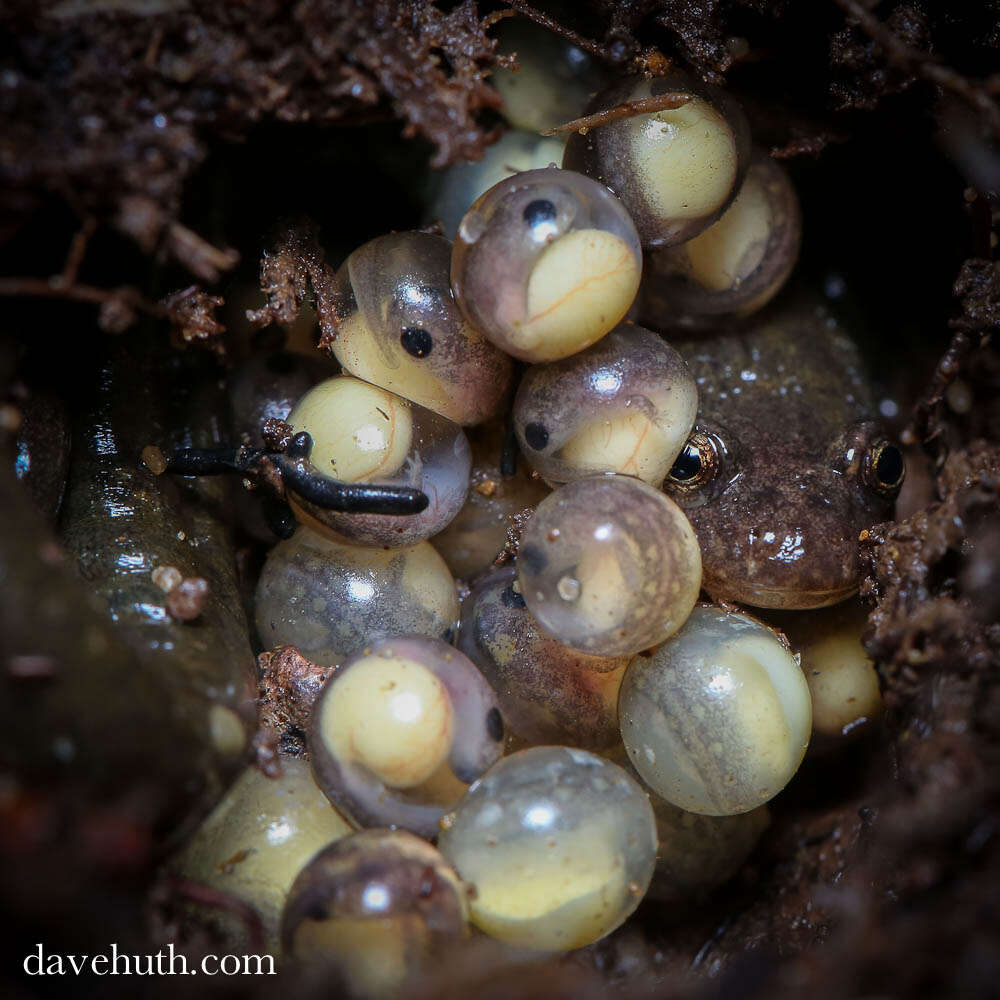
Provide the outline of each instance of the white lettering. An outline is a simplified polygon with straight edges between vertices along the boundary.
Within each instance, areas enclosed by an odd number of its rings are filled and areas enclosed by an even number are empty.
[[[45,975],[44,966],[43,944],[37,943],[37,953],[29,954],[25,959],[23,963],[23,969],[27,975]],[[28,965],[34,961],[37,961],[37,971],[33,971]]]

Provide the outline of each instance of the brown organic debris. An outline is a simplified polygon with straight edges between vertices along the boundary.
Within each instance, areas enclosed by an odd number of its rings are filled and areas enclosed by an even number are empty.
[[[162,303],[168,318],[179,338],[186,344],[194,342],[208,342],[215,350],[221,350],[222,346],[218,339],[226,330],[225,326],[215,318],[215,310],[225,304],[224,299],[218,296],[207,295],[197,284],[172,293],[165,298]]]
[[[161,3],[148,10],[136,0],[112,14],[89,2],[62,6],[60,17],[45,17],[44,4],[13,4],[0,11],[0,32],[8,42],[0,114],[7,124],[0,134],[0,187],[6,191],[6,207],[26,218],[42,193],[57,190],[91,219],[109,222],[148,252],[169,254],[203,281],[213,281],[236,262],[235,253],[214,246],[179,220],[184,184],[206,158],[212,132],[238,141],[261,121],[331,123],[363,111],[390,111],[405,122],[405,134],[430,141],[436,167],[479,156],[497,132],[479,121],[481,111],[500,109],[500,97],[485,79],[500,59],[472,0],[466,0],[446,11],[422,0],[386,0],[369,4],[346,0],[305,0],[291,5],[264,0],[198,5]]]
[[[625,102],[609,109],[575,119],[541,132],[545,136],[575,132],[586,134],[590,129],[601,126],[626,118],[679,108],[690,102],[692,97],[689,93],[677,92]]]
[[[977,352],[1000,332],[1000,265],[992,260],[972,259],[964,261],[952,292],[961,304],[961,314],[950,322],[953,333],[951,343],[939,362],[928,388],[915,408],[913,421],[908,431],[908,437],[921,443],[940,466],[947,454],[949,429],[945,405],[946,393],[959,375],[965,373]],[[986,357],[979,360],[986,365]]]
[[[277,238],[273,249],[262,254],[260,270],[260,285],[268,300],[265,306],[258,310],[248,310],[247,317],[252,324],[261,327],[274,323],[289,325],[295,321],[304,302],[313,302],[321,333],[319,346],[327,346],[335,339],[338,324],[334,295],[334,271],[327,262],[314,224],[308,220],[300,220],[285,226]]]
[[[884,524],[873,528],[862,542],[862,563],[867,574],[861,595],[879,601],[870,618],[872,629],[864,642],[869,653],[877,660],[886,683],[886,704],[892,707],[913,696],[926,684],[926,675],[940,672],[973,675],[1000,668],[1000,621],[983,622],[980,607],[967,591],[979,589],[981,578],[997,579],[1000,550],[988,547],[1000,513],[1000,446],[981,441],[951,455],[939,479],[942,501],[897,524]],[[979,564],[972,580],[962,570],[974,554]],[[981,546],[970,546],[970,540],[982,531]]]
[[[322,667],[302,656],[294,646],[280,646],[268,652],[261,653],[258,658],[261,675],[259,705],[261,728],[276,734],[281,751],[299,756],[305,753],[305,734],[316,698],[332,668]]]
[[[834,57],[857,72],[863,66],[868,72],[868,91],[865,96],[856,84],[853,91],[842,88],[840,94],[845,106],[871,107],[887,93],[906,89],[919,77],[955,94],[970,104],[989,125],[994,135],[1000,138],[1000,107],[989,92],[988,85],[971,80],[945,64],[927,49],[931,39],[927,17],[917,4],[902,3],[895,7],[886,23],[881,22],[867,6],[855,0],[835,0],[872,42],[868,47],[852,41],[850,29],[840,34],[834,43]],[[882,58],[897,69],[898,78],[890,83],[889,76],[881,64]]]

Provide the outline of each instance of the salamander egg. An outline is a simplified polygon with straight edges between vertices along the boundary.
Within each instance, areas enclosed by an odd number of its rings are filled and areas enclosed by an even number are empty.
[[[663,480],[690,433],[697,411],[697,387],[683,359],[658,334],[626,323],[586,350],[562,361],[530,367],[523,378],[514,403],[514,424],[524,457],[550,482],[563,483],[599,472],[611,472],[634,476],[657,487]]]
[[[251,905],[261,919],[268,949],[277,952],[281,911],[298,871],[317,851],[351,832],[351,826],[333,807],[314,782],[307,763],[293,758],[282,758],[282,776],[273,779],[254,766],[246,768],[178,856],[167,866],[174,872]],[[213,908],[204,915],[211,924],[221,924],[220,930],[234,946],[249,947],[245,923],[226,911]]]
[[[526,749],[506,758],[489,771],[443,821],[438,847],[462,877],[476,887],[469,904],[472,922],[484,932],[516,946],[540,950],[569,950],[594,942],[620,925],[635,909],[649,884],[656,856],[656,828],[649,801],[637,783],[615,764],[582,750],[549,746]]]
[[[665,95],[679,94],[685,103],[640,114],[632,114],[591,127],[584,135],[573,133],[567,144],[563,166],[599,180],[620,198],[636,223],[644,248],[671,246],[696,236],[718,218],[736,195],[747,168],[749,152],[749,128],[742,111],[733,99],[717,88],[678,74],[654,79],[627,77],[596,96],[586,109],[589,116],[636,101],[654,102]]]
[[[639,300],[639,316],[654,329],[702,325],[726,316],[745,316],[761,308],[774,297],[787,280],[797,260],[801,239],[801,212],[796,194],[786,171],[769,156],[757,152],[737,197],[719,220],[696,237],[678,246],[649,252]]]
[[[464,885],[436,849],[406,831],[371,829],[349,835],[316,855],[300,873],[290,891],[282,922],[283,947],[287,957],[325,965],[331,974],[345,977],[353,996],[399,996],[399,990],[408,978],[419,973],[425,962],[467,935],[467,909]]]
[[[463,425],[478,423],[501,411],[512,383],[511,361],[468,324],[456,306],[449,284],[451,244],[440,236],[416,232],[401,232],[378,237],[353,252],[336,274],[334,299],[340,323],[330,349],[347,372],[398,394]]]
[[[744,813],[774,797],[790,781],[805,754],[811,730],[811,707],[808,687],[797,660],[776,632],[745,615],[701,605],[693,610],[684,627],[649,656],[636,656],[626,671],[618,701],[622,735],[630,760],[645,782],[666,800],[686,810],[716,816]]]
[[[481,581],[463,603],[459,646],[479,668],[496,691],[505,721],[511,733],[532,744],[563,744],[589,749],[602,749],[620,742],[617,712],[618,692],[628,657],[596,657],[568,648],[545,634],[535,622],[517,588],[516,571],[508,567]]]
[[[255,613],[258,632],[265,648],[292,644],[306,657],[323,666],[341,663],[346,656],[370,640],[392,634],[415,633],[451,639],[457,626],[460,611],[454,580],[442,559],[427,541],[409,547],[389,550],[342,544],[301,525],[293,537],[276,545],[267,556],[255,593]]]
[[[800,655],[802,669],[811,695],[814,738],[826,748],[833,748],[871,729],[882,716],[882,699],[875,665],[862,646],[861,637],[868,624],[868,612],[857,598],[828,608],[806,611],[767,613],[768,621],[782,629],[792,646]]]
[[[686,517],[670,499],[640,481],[622,476],[592,476],[562,486],[541,502],[525,529],[519,547],[517,564],[521,589],[526,605],[543,630],[567,646],[598,656],[630,655],[662,641],[682,626],[697,599],[701,582],[701,561],[697,539]]]
[[[616,326],[631,306],[639,286],[642,258],[635,226],[620,202],[603,185],[572,171],[549,168],[518,173],[494,186],[474,203],[460,225],[453,253],[451,277],[456,299],[471,324],[505,352],[526,361],[547,361],[565,357],[589,346]]]
[[[430,540],[455,575],[462,580],[471,580],[492,568],[494,561],[507,542],[510,517],[533,507],[551,491],[545,483],[533,475],[525,462],[517,461],[513,469],[506,466],[501,439],[506,437],[506,429],[497,422],[473,429],[470,435],[473,458],[469,492],[466,502],[448,526]]]
[[[298,517],[320,530],[329,529],[345,540],[365,545],[408,546],[440,532],[457,513],[465,501],[471,464],[471,450],[462,429],[450,420],[395,394],[350,376],[338,376],[317,384],[299,400],[287,418],[294,432],[308,431],[313,442],[309,459],[319,472],[344,482],[407,486],[422,490],[431,501],[421,513],[405,516],[347,513],[320,507],[293,493],[289,496]]]
[[[316,781],[337,805],[361,825],[397,825],[429,838],[436,831],[439,816],[464,794],[466,784],[476,779],[501,755],[504,728],[495,694],[477,669],[463,654],[439,640],[416,636],[384,638],[355,653],[328,679],[314,706],[309,743]]]

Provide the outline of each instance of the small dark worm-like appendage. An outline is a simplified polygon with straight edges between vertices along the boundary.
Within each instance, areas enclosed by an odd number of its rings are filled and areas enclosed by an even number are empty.
[[[284,452],[271,452],[247,446],[212,449],[177,449],[167,454],[167,471],[183,475],[212,475],[235,473],[254,477],[280,495],[288,488],[317,506],[349,513],[387,514],[400,516],[419,513],[428,507],[429,500],[425,493],[415,488],[372,484],[346,483],[324,475],[311,464],[308,457],[312,448],[312,437],[306,432],[300,432],[292,440]]]

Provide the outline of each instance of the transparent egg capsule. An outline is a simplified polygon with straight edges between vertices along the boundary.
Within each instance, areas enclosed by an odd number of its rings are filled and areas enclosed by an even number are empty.
[[[427,217],[429,222],[440,221],[445,235],[450,239],[454,239],[461,221],[471,204],[491,187],[518,172],[543,168],[561,163],[566,139],[558,137],[544,137],[534,133],[512,129],[504,134],[498,141],[485,149],[481,160],[473,162],[461,162],[441,172],[433,174],[429,182]]]
[[[601,87],[604,75],[594,59],[580,48],[548,30],[527,20],[516,19],[501,22],[497,27],[498,55],[516,55],[517,69],[500,68],[489,79],[504,99],[504,114],[508,122],[515,128],[537,133],[554,128],[578,116],[592,94]]]
[[[397,825],[427,838],[435,835],[440,816],[464,795],[467,785],[481,775],[502,754],[504,727],[496,696],[484,678],[466,656],[443,641],[419,636],[404,636],[376,640],[349,658],[327,681],[314,706],[309,737],[310,754],[317,782],[342,811],[362,826]]]
[[[586,109],[588,127],[585,134],[573,133],[568,141],[562,166],[582,172],[604,184],[619,197],[634,220],[644,248],[672,246],[695,237],[718,219],[735,197],[746,172],[750,153],[749,125],[737,103],[720,89],[679,74],[652,79],[629,76],[598,94]]]
[[[667,496],[635,479],[621,476],[592,476],[560,487],[541,503],[526,527],[519,546],[517,564],[521,591],[528,608],[543,630],[567,646],[598,656],[624,656],[644,650],[672,635],[686,620],[697,599],[701,580],[701,559],[696,536],[683,512]]]
[[[255,767],[247,767],[181,852],[169,864],[170,871],[250,905],[261,918],[267,950],[277,952],[281,912],[296,875],[317,851],[351,832],[351,828],[316,785],[306,762],[292,758],[282,758],[282,776],[272,779]],[[208,921],[233,945],[248,946],[245,922],[233,913],[214,907],[198,911],[199,922]]]
[[[338,543],[302,525],[291,538],[276,545],[267,556],[255,593],[255,618],[262,646],[294,645],[305,657],[322,666],[336,665],[365,643],[388,634],[415,633],[452,640],[458,622],[459,606],[454,580],[440,556],[427,541],[408,548],[386,550]]]
[[[411,486],[424,492],[431,502],[419,514],[400,515],[348,513],[317,506],[290,491],[289,497],[297,516],[319,530],[329,529],[345,540],[364,545],[408,546],[436,534],[450,522],[465,502],[472,459],[468,441],[459,425],[384,389],[350,376],[337,376],[317,384],[299,400],[286,419],[295,433],[307,431],[313,440],[309,460],[318,471],[343,482]]]
[[[470,433],[473,461],[466,502],[446,528],[431,540],[457,579],[471,580],[490,569],[507,542],[511,517],[537,505],[552,489],[532,474],[526,463],[515,460],[509,468],[501,446],[507,430],[497,421],[475,429]]]
[[[883,707],[877,672],[860,639],[868,624],[868,612],[857,598],[841,604],[817,610],[767,613],[768,621],[781,629],[801,659],[801,666],[811,695],[813,735],[823,749],[834,748],[870,730],[881,718]]]
[[[405,831],[374,829],[351,834],[317,854],[302,870],[291,889],[282,920],[283,954],[297,960],[319,964],[344,978],[352,996],[395,996],[408,979],[420,973],[429,961],[440,958],[467,935],[467,909],[464,887],[455,872],[433,846]]]
[[[684,627],[649,656],[636,656],[626,671],[619,698],[619,716],[624,744],[633,765],[651,789],[675,805],[692,812],[718,816],[748,812],[774,797],[795,774],[808,746],[811,726],[810,694],[797,659],[775,631],[747,616],[706,605],[693,610]]]
[[[688,438],[697,412],[697,386],[682,357],[657,334],[638,326],[624,323],[590,348],[562,361],[530,367],[523,378],[514,403],[514,425],[524,457],[550,482],[563,483],[599,472],[621,473],[659,487]]]
[[[620,925],[635,909],[649,884],[656,856],[656,827],[649,801],[639,785],[616,764],[585,751],[549,745],[522,750],[502,760],[481,779],[442,824],[438,847],[464,879],[476,887],[469,904],[472,922],[483,931],[512,945],[539,950],[569,950],[594,942]]]
[[[637,309],[642,320],[655,328],[704,325],[720,318],[750,315],[771,300],[786,282],[797,260],[801,241],[801,212],[798,199],[787,172],[767,154],[757,152],[737,197],[719,220],[699,235],[680,245],[647,253]]]
[[[451,278],[457,301],[472,325],[508,354],[532,362],[556,360],[584,349],[614,328],[632,305],[641,278],[642,256],[635,227],[621,203],[601,184],[571,171],[550,168],[517,174],[494,186],[473,204],[461,223],[453,252]]]
[[[620,743],[617,709],[618,690],[629,657],[605,658],[584,654],[558,643],[539,629],[519,592],[515,570],[508,567],[482,581],[463,603],[459,646],[479,668],[496,692],[508,730],[530,744],[559,744],[598,750]]]
[[[337,334],[330,347],[346,372],[398,394],[462,425],[476,424],[500,412],[511,387],[512,369],[511,361],[468,323],[456,305],[449,286],[451,243],[440,236],[416,232],[401,232],[378,237],[353,252],[335,275],[335,301],[339,322]]]

